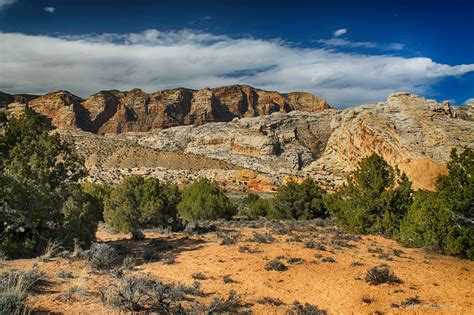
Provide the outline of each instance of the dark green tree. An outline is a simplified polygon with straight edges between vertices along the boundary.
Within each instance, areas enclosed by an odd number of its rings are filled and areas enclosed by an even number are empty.
[[[437,192],[417,192],[414,201],[401,225],[400,234],[400,240],[405,246],[425,247],[451,254],[461,255],[474,260],[474,150],[466,149],[462,154],[458,154],[456,150],[451,151],[451,159],[448,165],[449,174],[439,176],[436,183]]]
[[[268,217],[274,219],[294,219],[305,220],[317,218],[323,218],[327,217],[328,213],[323,201],[323,199],[326,194],[325,190],[320,187],[312,178],[306,178],[301,184],[294,182],[290,182],[285,185],[280,186],[269,210]]]
[[[382,157],[374,153],[360,162],[357,168],[347,179],[347,183],[343,185],[338,192],[326,198],[326,204],[338,224],[343,226],[352,232],[359,233],[377,233],[389,236],[396,236],[398,232],[400,222],[405,215],[409,206],[412,202],[412,194],[411,183],[405,174],[401,174],[397,169],[392,168]]]
[[[230,219],[237,213],[237,207],[231,202],[220,188],[214,183],[204,178],[202,178],[197,180],[182,191],[182,199],[177,208],[181,217],[188,221],[205,220],[213,220],[221,218]]]
[[[107,224],[124,232],[130,232],[144,228],[159,227],[177,227],[179,224],[177,217],[176,207],[180,199],[180,193],[177,186],[164,184],[155,178],[143,178],[142,176],[134,175],[122,180],[105,201],[104,217]]]
[[[245,206],[246,204],[247,209],[246,213],[249,218],[254,219],[260,217],[266,217],[268,213],[270,206],[270,202],[268,199],[264,199],[262,198],[258,195],[254,193],[249,193],[244,200]]]
[[[57,134],[49,134],[44,118],[26,107],[24,114],[19,119],[11,118],[4,126],[3,134],[0,134],[0,220],[2,224],[0,228],[0,248],[9,254],[18,256],[35,254],[42,250],[48,240],[57,240],[70,247],[72,240],[63,237],[64,229],[71,207],[62,208],[72,198],[78,198],[80,187],[76,182],[86,174],[82,161],[69,144],[61,140]],[[84,239],[84,243],[89,243],[95,236],[97,222],[93,221],[88,223],[88,234]],[[92,206],[83,206],[79,209],[75,209],[76,214],[80,214],[89,217],[89,213],[95,211]],[[76,192],[71,195],[72,190]]]
[[[104,221],[103,215],[105,204],[105,200],[108,198],[112,191],[112,187],[108,184],[104,183],[97,183],[85,182],[81,184],[83,191],[89,194],[95,198],[99,206],[98,210],[96,214],[98,221]]]

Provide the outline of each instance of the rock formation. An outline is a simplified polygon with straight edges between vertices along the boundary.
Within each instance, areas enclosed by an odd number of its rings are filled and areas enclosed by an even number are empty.
[[[257,89],[244,85],[234,85],[211,89],[193,90],[181,88],[169,90],[164,90],[148,94],[139,89],[133,89],[127,92],[111,91],[104,91],[94,94],[85,100],[65,91],[59,91],[33,98],[22,98],[4,93],[0,94],[0,106],[7,106],[16,109],[19,104],[28,104],[32,109],[48,117],[52,126],[57,128],[76,127],[82,130],[102,134],[108,133],[141,132],[189,124],[201,125],[208,122],[227,122],[236,117],[253,117],[270,114],[276,112],[289,112],[295,110],[302,110],[314,112],[330,108],[327,102],[320,98],[308,93],[297,92],[285,94]]]
[[[110,91],[98,93],[84,100],[65,92],[57,92],[27,100],[33,109],[46,115],[63,136],[76,144],[80,153],[84,155],[93,180],[115,181],[124,176],[135,173],[185,183],[201,176],[206,176],[232,188],[244,188],[260,191],[273,191],[280,184],[310,176],[316,178],[323,186],[332,189],[340,185],[362,158],[374,152],[380,154],[391,164],[407,174],[416,188],[433,189],[436,177],[447,172],[446,164],[452,148],[474,148],[474,105],[454,106],[402,92],[389,95],[386,101],[340,110],[329,108],[326,102],[315,96],[304,93],[281,94],[254,89],[248,86],[231,86],[222,88],[198,90],[176,89],[147,94],[137,89],[126,92]],[[9,111],[19,110],[22,103],[19,97],[0,94],[0,100],[13,101],[8,106]],[[92,131],[106,136],[97,135],[86,131]]]

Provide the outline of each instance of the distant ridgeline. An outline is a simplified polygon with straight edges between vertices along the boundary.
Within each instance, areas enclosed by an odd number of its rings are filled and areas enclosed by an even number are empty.
[[[139,89],[133,89],[127,92],[113,91],[102,91],[84,99],[65,91],[52,92],[43,96],[21,95],[11,95],[0,92],[0,107],[8,106],[13,111],[27,103],[34,110],[50,118],[52,126],[60,128],[77,127],[83,130],[101,134],[105,133],[142,132],[175,126],[195,124],[200,125],[209,122],[227,122],[236,117],[253,117],[270,114],[276,112],[288,112],[296,110],[315,112],[330,108],[326,101],[309,93],[296,92],[284,94],[272,91],[266,91],[243,85],[235,85],[208,89],[194,90],[182,88],[158,91],[148,94]]]

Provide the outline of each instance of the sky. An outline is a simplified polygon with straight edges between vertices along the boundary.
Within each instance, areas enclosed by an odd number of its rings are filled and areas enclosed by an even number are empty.
[[[431,1],[337,0],[301,0],[285,1],[249,0],[189,1],[113,0],[0,0],[0,92],[42,94],[57,90],[66,90],[84,98],[101,90],[129,90],[136,87],[148,92],[169,88],[184,87],[196,89],[234,84],[248,84],[259,88],[283,92],[304,91],[323,97],[332,105],[341,108],[365,103],[385,100],[392,91],[407,91],[440,101],[447,100],[460,106],[474,97],[474,0]]]

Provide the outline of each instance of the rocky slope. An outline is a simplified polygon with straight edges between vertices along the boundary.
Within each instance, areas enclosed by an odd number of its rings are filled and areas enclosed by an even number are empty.
[[[308,93],[297,92],[285,94],[257,89],[244,85],[235,85],[209,89],[193,90],[181,88],[169,90],[163,90],[148,94],[137,88],[127,92],[111,91],[101,91],[84,100],[66,91],[59,91],[36,97],[27,97],[15,96],[4,93],[0,93],[0,106],[8,108],[11,112],[15,112],[27,103],[34,110],[50,118],[51,125],[58,128],[77,127],[82,130],[101,134],[110,133],[120,133],[134,131],[147,131],[175,126],[195,124],[200,125],[208,122],[223,121],[230,121],[236,117],[253,117],[267,115],[276,112],[289,112],[295,110],[303,110],[313,112],[320,111],[330,107],[323,99]]]
[[[63,92],[45,107],[44,96],[28,101],[31,107],[49,115],[53,125],[61,127],[77,126],[100,133],[112,132],[106,136],[97,135],[75,128],[62,128],[58,131],[76,144],[80,153],[84,155],[93,180],[114,181],[133,173],[156,177],[181,183],[189,182],[200,176],[214,179],[231,188],[244,188],[261,191],[273,191],[280,183],[312,176],[330,189],[338,186],[363,157],[375,152],[381,155],[390,163],[397,166],[409,176],[416,188],[433,189],[436,177],[447,172],[446,164],[452,148],[474,148],[474,104],[454,107],[407,93],[393,93],[383,102],[368,104],[344,110],[331,109],[317,97],[300,93],[281,94],[252,89],[246,86],[233,86],[207,90],[193,91],[180,89],[157,92],[149,95],[137,90],[126,92],[102,92],[84,100]],[[129,120],[128,112],[120,107],[133,108],[137,118]],[[113,115],[108,115],[109,107],[115,107],[116,97],[120,100]],[[8,105],[10,111],[20,107],[16,102]],[[256,92],[259,98],[248,98]],[[84,116],[90,125],[83,125]],[[215,120],[225,121],[203,124]],[[73,107],[79,103],[83,107]]]

